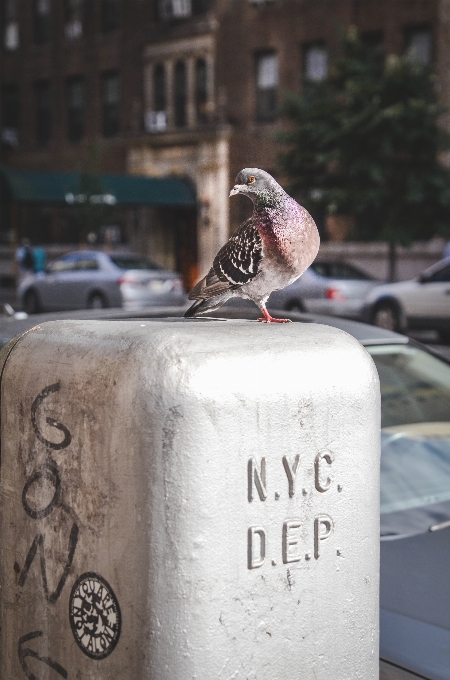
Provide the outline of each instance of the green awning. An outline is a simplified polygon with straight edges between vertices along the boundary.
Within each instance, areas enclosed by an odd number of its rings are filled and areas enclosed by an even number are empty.
[[[40,172],[5,169],[0,171],[8,186],[13,200],[28,203],[52,203],[67,204],[82,203],[88,200],[92,203],[104,203],[113,205],[194,206],[196,201],[194,190],[187,181],[172,177],[162,178],[128,175],[101,175],[89,176],[73,173]],[[89,177],[96,188],[87,198],[82,189],[89,181]]]

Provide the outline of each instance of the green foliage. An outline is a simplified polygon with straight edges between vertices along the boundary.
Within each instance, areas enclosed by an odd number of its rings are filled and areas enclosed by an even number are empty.
[[[429,238],[437,233],[450,234],[450,172],[439,160],[439,155],[450,147],[450,135],[440,127],[438,122],[445,110],[438,103],[433,77],[427,69],[406,59],[391,55],[385,59],[380,49],[367,47],[353,28],[342,36],[339,54],[332,59],[328,78],[321,82],[307,84],[301,96],[287,95],[283,113],[292,121],[291,130],[279,135],[279,140],[286,145],[286,152],[281,155],[281,167],[291,180],[291,188],[311,211],[354,216],[357,226],[353,237],[372,240],[377,238],[407,245],[415,238]]]

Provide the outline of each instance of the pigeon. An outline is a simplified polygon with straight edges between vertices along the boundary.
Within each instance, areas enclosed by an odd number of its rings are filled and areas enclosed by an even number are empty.
[[[307,210],[290,197],[268,172],[255,168],[245,168],[238,173],[230,197],[241,193],[253,201],[253,212],[251,217],[241,224],[217,254],[207,275],[197,283],[188,296],[195,303],[185,312],[187,318],[215,310],[233,296],[252,300],[260,309],[263,315],[258,321],[268,323],[286,323],[291,320],[272,317],[266,308],[266,303],[272,291],[284,288],[300,277],[316,257],[319,248],[320,238],[315,222]]]

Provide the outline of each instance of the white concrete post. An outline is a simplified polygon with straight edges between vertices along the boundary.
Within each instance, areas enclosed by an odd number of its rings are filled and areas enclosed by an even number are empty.
[[[38,325],[4,353],[1,383],[0,581],[1,585],[0,677],[8,680],[55,678],[150,680],[227,679],[278,680],[366,680],[378,678],[379,432],[379,380],[371,358],[357,341],[337,329],[312,324],[266,325],[243,321],[63,321]]]

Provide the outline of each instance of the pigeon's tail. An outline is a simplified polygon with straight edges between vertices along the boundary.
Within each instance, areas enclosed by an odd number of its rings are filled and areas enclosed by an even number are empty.
[[[209,299],[204,299],[196,300],[192,306],[185,312],[184,317],[189,318],[195,317],[200,314],[215,310],[227,301],[231,297],[231,293],[226,293],[221,295],[216,296]]]

